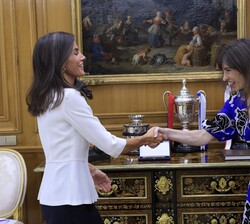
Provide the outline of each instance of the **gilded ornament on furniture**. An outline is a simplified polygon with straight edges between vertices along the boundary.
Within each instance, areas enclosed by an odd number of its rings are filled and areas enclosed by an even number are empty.
[[[104,224],[111,224],[111,221],[109,219],[105,218],[104,220]]]
[[[209,175],[204,176],[206,175],[200,176],[202,175],[186,176],[182,176],[182,188],[183,196],[199,196],[219,194],[218,195],[224,194],[241,195],[239,196],[245,195],[249,180],[250,180],[249,175],[245,175],[245,174],[240,175],[234,174],[236,175],[219,175],[215,176]]]
[[[170,216],[169,218],[168,214],[164,213],[163,213],[161,217],[157,217],[158,222],[157,220],[156,223],[157,224],[173,224],[174,223],[173,219],[174,218]]]
[[[111,186],[112,188],[110,192],[105,192],[97,190],[98,193],[101,199],[105,198],[120,199],[122,198],[125,199],[137,198],[138,199],[147,198],[147,177],[112,177],[112,184]]]
[[[102,215],[102,217],[104,224],[137,224],[147,224],[148,222],[148,218],[146,214],[144,215],[138,214],[134,214],[132,215]]]
[[[133,203],[131,204],[109,204],[105,203],[103,204],[96,204],[97,209],[100,211],[109,211],[126,210],[148,210],[152,209],[152,205],[150,204]]]
[[[208,212],[209,213],[203,213],[203,212],[199,214],[195,213],[197,214],[188,213],[190,214],[182,214],[183,218],[183,224],[197,223],[216,224],[238,224],[242,222],[242,213],[238,212],[234,212],[216,213],[212,212],[212,214]],[[202,219],[202,223],[201,221]]]
[[[211,222],[211,224],[217,224],[219,222],[215,219],[212,219]]]
[[[222,224],[227,224],[227,217],[226,219],[225,215],[222,215],[219,220],[219,223]]]
[[[13,214],[13,219],[21,221],[24,221],[23,213],[24,215],[23,207],[19,207]]]
[[[232,219],[229,219],[229,224],[236,224],[236,220],[234,218],[230,218]]]
[[[222,177],[218,180],[220,181],[212,181],[211,184],[212,189],[214,189],[219,192],[222,193],[228,192],[229,191],[236,185],[234,181],[229,181],[229,182],[223,177]]]
[[[171,179],[167,179],[165,176],[161,176],[160,179],[155,181],[156,185],[155,183],[155,189],[159,191],[160,192],[165,195],[166,193],[170,191],[171,188],[172,190],[173,185],[171,181]]]
[[[180,202],[179,201],[178,206],[184,208],[203,208],[212,207],[216,208],[223,207],[244,207],[245,201],[241,200],[243,201],[224,201],[210,202],[206,201],[198,202],[200,201],[194,202]]]

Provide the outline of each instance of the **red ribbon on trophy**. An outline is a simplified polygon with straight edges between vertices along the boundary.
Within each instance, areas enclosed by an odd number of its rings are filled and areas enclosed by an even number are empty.
[[[163,97],[163,101],[164,105],[167,110],[167,115],[168,113],[167,120],[167,127],[169,128],[173,128],[174,116],[174,98],[173,93],[172,95],[170,91],[166,91],[165,93],[164,91]],[[165,99],[165,95],[168,94],[167,99],[167,103],[166,105]]]

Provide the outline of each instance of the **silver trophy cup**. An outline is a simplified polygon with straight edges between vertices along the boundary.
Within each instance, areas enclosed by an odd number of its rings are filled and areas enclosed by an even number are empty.
[[[177,115],[177,116],[183,127],[183,130],[188,130],[189,128],[189,124],[194,121],[195,117],[195,107],[197,100],[197,98],[190,94],[188,90],[185,85],[186,85],[186,81],[185,78],[182,82],[183,86],[181,90],[180,89],[180,94],[176,96],[174,101],[175,103],[175,107]]]
[[[182,125],[182,129],[185,130],[189,130],[189,124],[193,122],[195,118],[196,114],[196,103],[198,100],[198,98],[190,94],[188,89],[186,87],[186,81],[184,78],[182,81],[182,85],[183,85],[180,91],[179,95],[175,96],[174,98],[174,102],[176,114],[178,118],[178,119]],[[174,152],[193,152],[200,151],[200,147],[187,145],[188,144],[183,144],[176,142],[175,143],[173,149]],[[168,91],[166,91],[163,96],[163,100],[164,98],[166,93],[171,93]],[[204,93],[204,91],[200,90],[200,91]],[[164,104],[166,108],[165,100]]]

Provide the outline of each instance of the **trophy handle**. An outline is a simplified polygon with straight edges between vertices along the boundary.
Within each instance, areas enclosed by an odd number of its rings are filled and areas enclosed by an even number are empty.
[[[198,100],[200,104],[201,103],[200,100],[200,94],[203,94],[206,99],[206,92],[203,90],[199,90],[197,93],[198,97],[196,98],[197,102]],[[197,116],[198,116],[199,112],[199,111],[194,115]]]
[[[171,92],[169,91],[165,91],[163,94],[163,103],[166,109],[167,111],[168,109],[168,105],[167,107],[166,99],[165,95],[167,94],[171,94]]]
[[[198,98],[199,102],[198,122],[199,130],[201,130],[203,128],[202,125],[203,120],[207,119],[206,118],[206,95],[205,91],[201,90],[200,89],[197,93]],[[203,150],[207,150],[207,145],[204,145],[199,147],[201,148],[199,149]]]
[[[206,99],[206,94],[204,90],[199,90],[197,93],[198,96],[200,92],[202,94],[203,94]],[[199,100],[199,97],[197,97],[197,100]]]

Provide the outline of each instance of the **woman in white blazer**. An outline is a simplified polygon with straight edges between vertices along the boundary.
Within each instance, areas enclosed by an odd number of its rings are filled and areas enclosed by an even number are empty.
[[[97,201],[98,196],[95,188],[108,192],[111,188],[110,180],[107,175],[92,165],[88,163],[89,146],[92,144],[111,156],[116,157],[124,153],[134,150],[143,145],[148,145],[153,148],[163,141],[162,135],[154,135],[155,127],[151,128],[146,134],[137,138],[125,139],[116,137],[106,130],[100,122],[98,118],[94,116],[92,111],[86,100],[86,96],[92,95],[90,92],[82,91],[75,85],[78,77],[84,76],[84,65],[85,57],[78,48],[73,35],[65,32],[54,32],[42,36],[36,43],[33,54],[33,81],[27,95],[26,101],[28,106],[28,110],[32,115],[37,117],[38,127],[40,137],[46,160],[44,173],[38,196],[46,220],[46,224],[98,224],[103,223],[101,218],[93,203]]]

